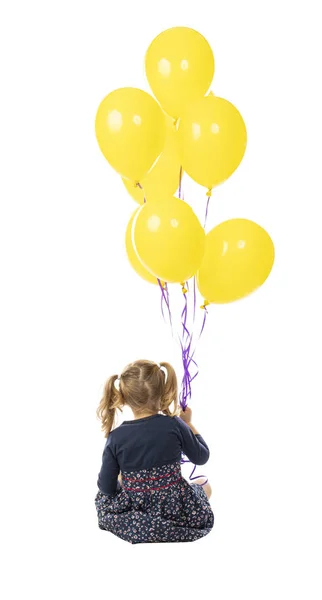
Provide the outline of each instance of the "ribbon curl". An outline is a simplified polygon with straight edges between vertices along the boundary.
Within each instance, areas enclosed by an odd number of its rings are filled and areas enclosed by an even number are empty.
[[[205,327],[208,312],[204,306],[204,315],[200,332],[193,350],[192,349],[194,333],[196,312],[196,281],[194,277],[193,302],[193,328],[191,333],[188,327],[188,312],[189,306],[187,296],[189,289],[189,283],[182,284],[182,291],[184,299],[184,306],[181,315],[181,320],[182,332],[180,340],[182,355],[182,360],[184,372],[182,382],[180,397],[180,406],[184,412],[192,395],[192,389],[191,385],[193,381],[197,376],[199,372],[197,363],[194,359],[194,355],[196,351],[197,344],[200,339]],[[192,482],[200,477],[206,479],[201,485],[205,485],[209,480],[203,475],[195,475],[197,466],[195,465],[183,454],[181,460],[181,464],[191,463],[192,470],[188,478]],[[194,372],[191,370],[194,366]]]

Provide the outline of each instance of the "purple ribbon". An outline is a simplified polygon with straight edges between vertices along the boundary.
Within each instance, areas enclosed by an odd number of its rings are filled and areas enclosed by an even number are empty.
[[[144,189],[140,183],[138,182],[137,181],[137,186],[143,191],[144,197],[144,203],[146,203],[146,198]]]
[[[181,316],[182,334],[179,338],[181,348],[183,368],[184,371],[180,396],[180,405],[184,411],[192,394],[191,388],[191,384],[197,375],[198,371],[192,376],[190,369],[192,362],[197,368],[197,365],[191,354],[191,350],[193,335],[188,328],[187,322],[188,316],[188,308],[187,293],[184,293],[184,307]]]
[[[188,317],[188,306],[187,293],[183,292],[184,298],[184,306],[181,315],[182,334],[180,340],[183,367],[184,371],[180,396],[180,404],[183,410],[185,410],[192,394],[191,384],[197,376],[199,372],[197,362],[193,359],[196,349],[197,343],[200,339],[205,327],[208,312],[205,306],[204,311],[204,315],[201,328],[194,350],[192,350],[193,335],[194,331],[190,332],[187,325]],[[181,464],[190,463],[192,466],[192,470],[189,476],[189,480],[193,481],[199,478],[203,478],[206,480],[200,485],[205,485],[208,480],[204,475],[195,475],[196,469],[197,468],[183,453],[181,460]],[[194,277],[193,298],[193,328],[194,330],[196,311],[196,281]],[[192,375],[191,368],[192,364],[195,368],[195,372]],[[189,292],[189,287],[187,282],[186,286]]]
[[[180,407],[185,410],[192,394],[192,390],[191,385],[193,381],[197,376],[199,372],[197,363],[194,359],[197,343],[200,339],[205,327],[208,312],[205,306],[204,315],[200,332],[196,342],[194,350],[192,351],[193,336],[194,332],[189,330],[188,323],[188,317],[189,307],[187,293],[184,293],[184,306],[181,315],[181,325],[182,331],[179,339],[182,355],[182,360],[184,372],[182,382],[180,396]],[[164,321],[166,322],[165,308],[167,309],[169,322],[173,333],[172,314],[170,304],[170,298],[168,286],[165,282],[164,286],[158,278],[159,287],[161,291],[161,310]],[[196,467],[183,453],[181,459],[181,464],[190,463],[192,468],[189,478],[191,482],[201,477],[207,480],[200,485],[205,485],[208,480],[204,475],[195,475]],[[195,324],[196,308],[196,282],[194,277],[193,294],[193,325]],[[192,366],[194,366],[196,372],[192,373]],[[187,289],[189,293],[189,285],[186,283]]]
[[[194,336],[194,332],[189,330],[188,325],[188,305],[187,294],[184,292],[184,306],[181,315],[181,322],[182,332],[179,336],[179,342],[181,349],[183,372],[184,370],[179,399],[181,407],[184,411],[192,395],[192,383],[199,373],[198,366],[194,358],[196,347],[192,351],[192,345]],[[163,319],[166,323],[166,310],[173,335],[173,324],[168,285],[163,283],[158,278],[158,282],[161,293],[161,311]],[[194,279],[193,298],[193,325],[195,324],[196,308],[196,283]],[[196,344],[199,341],[205,327],[207,312],[206,307],[200,332]],[[186,284],[188,291],[190,287]],[[194,372],[191,371],[194,366]]]
[[[208,196],[206,206],[205,218],[204,223],[204,228],[206,228],[207,221],[208,217],[209,205],[210,200],[210,196]]]
[[[182,355],[182,360],[184,372],[182,382],[182,386],[180,396],[180,405],[184,411],[192,394],[191,385],[192,381],[196,378],[199,372],[197,363],[194,359],[197,344],[201,337],[205,327],[208,312],[205,306],[204,311],[204,315],[199,335],[196,342],[194,350],[192,352],[192,346],[194,334],[194,331],[190,332],[187,325],[188,315],[188,307],[187,294],[184,292],[184,307],[181,316],[182,334],[179,339]],[[196,282],[194,277],[193,300],[193,328],[194,330],[196,311]],[[194,374],[191,373],[191,368],[192,364],[195,368]]]
[[[193,481],[200,478],[204,478],[206,480],[200,485],[204,486],[208,482],[208,478],[204,475],[194,475],[194,474],[196,470],[196,465],[193,465],[193,468],[189,476],[189,480],[192,481]],[[192,464],[190,460],[187,459],[182,457],[180,463],[181,461],[181,464],[189,463]]]
[[[164,309],[164,305],[165,305],[168,311],[168,316],[171,327],[173,333],[172,316],[170,305],[170,299],[168,287],[167,282],[163,285],[160,279],[156,279],[158,280],[159,287],[161,291],[161,310],[164,321],[166,322],[165,314]]]
[[[189,285],[187,281],[185,284],[187,292],[183,289],[184,303],[183,309],[181,315],[181,325],[182,331],[179,340],[182,355],[183,375],[179,400],[183,411],[187,408],[188,402],[191,398],[192,392],[192,383],[199,373],[198,365],[194,359],[197,344],[201,337],[205,327],[208,313],[206,306],[204,308],[204,314],[200,332],[193,350],[192,349],[194,334],[196,314],[196,304],[197,300],[196,291],[196,279],[194,276],[193,293],[193,308],[192,331],[189,330],[188,321],[189,305],[188,301]],[[167,308],[169,321],[173,335],[172,315],[170,305],[170,299],[168,286],[165,282],[164,286],[158,278],[159,285],[161,292],[161,310],[164,321],[166,321],[165,314],[165,307]],[[193,465],[189,459],[182,453],[181,464],[190,463],[192,466],[192,470],[189,476],[189,480],[193,481],[199,478],[205,478],[205,482],[200,485],[205,485],[209,480],[203,475],[195,475],[197,465]],[[181,200],[182,192],[182,167],[180,167],[178,196]],[[205,220],[204,227],[206,227],[208,215],[210,196],[208,196],[206,207]]]

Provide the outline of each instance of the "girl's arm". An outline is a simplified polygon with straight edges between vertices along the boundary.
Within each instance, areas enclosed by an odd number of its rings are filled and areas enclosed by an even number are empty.
[[[199,436],[201,435],[193,425],[190,421],[188,424],[187,422],[187,424],[191,430],[195,435],[199,435]]]
[[[120,488],[120,483],[118,480],[120,469],[114,453],[110,443],[109,444],[109,438],[104,449],[102,460],[102,464],[97,483],[98,487],[103,494],[110,496],[114,496]]]
[[[210,454],[209,449],[205,441],[192,424],[187,424],[179,417],[174,417],[176,423],[177,429],[183,452],[191,462],[197,465],[203,465],[208,461]]]

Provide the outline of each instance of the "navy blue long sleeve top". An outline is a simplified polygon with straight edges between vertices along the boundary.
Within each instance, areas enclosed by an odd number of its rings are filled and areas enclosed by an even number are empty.
[[[151,416],[124,422],[110,433],[105,444],[102,460],[102,464],[97,483],[99,490],[106,495],[113,496],[118,490],[120,486],[118,479],[119,471],[132,471],[160,466],[180,460],[183,452],[193,464],[202,465],[208,461],[210,452],[206,443],[200,434],[194,434],[186,423],[179,417],[170,417],[159,413]]]

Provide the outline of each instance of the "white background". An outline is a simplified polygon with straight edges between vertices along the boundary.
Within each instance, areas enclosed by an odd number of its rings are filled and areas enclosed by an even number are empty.
[[[145,598],[209,596],[218,600],[321,599],[321,456],[321,224],[321,153],[320,30],[317,2],[231,0],[187,2],[107,1],[4,1],[1,7],[1,124],[1,387],[1,540],[4,550],[1,583],[5,600],[25,598],[40,599]],[[124,252],[124,230],[135,204],[98,150],[93,125],[98,104],[109,91],[124,85],[147,88],[143,68],[144,52],[155,35],[173,25],[190,25],[205,35],[213,48],[217,67],[212,91],[234,102],[245,118],[249,139],[247,153],[237,173],[213,194],[209,217],[209,227],[231,217],[249,217],[267,229],[276,244],[276,263],[270,279],[255,295],[237,304],[210,308],[209,322],[197,354],[201,370],[192,401],[194,422],[210,445],[212,457],[205,469],[213,486],[212,504],[217,522],[210,536],[193,544],[130,545],[97,528],[94,498],[104,441],[95,413],[105,379],[136,358],[172,361],[179,366],[178,350],[160,316],[158,290],[140,280],[129,267]],[[185,177],[185,197],[203,217],[205,192]]]

